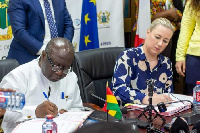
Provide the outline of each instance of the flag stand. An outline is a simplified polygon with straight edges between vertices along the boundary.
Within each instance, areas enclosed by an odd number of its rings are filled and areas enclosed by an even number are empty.
[[[121,120],[122,114],[122,113],[119,106],[115,96],[114,96],[112,92],[108,86],[108,82],[107,81],[106,90],[106,101],[103,108],[102,108],[106,113],[107,111],[107,121],[108,121],[108,117],[109,117],[108,115],[111,115],[111,116],[117,118],[115,119]]]

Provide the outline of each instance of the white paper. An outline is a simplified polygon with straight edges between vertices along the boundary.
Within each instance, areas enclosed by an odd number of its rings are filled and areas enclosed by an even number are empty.
[[[58,133],[70,133],[75,131],[78,127],[82,125],[82,124],[92,112],[93,111],[83,111],[79,112],[66,112],[63,114],[61,114],[57,117],[52,120],[55,121],[57,125],[57,129]],[[35,119],[31,119],[33,120],[26,121],[23,123],[21,123],[17,126],[15,128],[12,132],[13,133],[41,133],[42,131],[42,125],[45,121],[45,118],[37,118]]]
[[[173,94],[169,96],[172,98],[172,101],[179,101],[181,102],[169,104],[167,107],[167,111],[165,112],[160,113],[161,115],[170,116],[182,111],[186,110],[190,108],[191,108],[191,103],[193,101],[193,97],[192,96],[188,96],[179,94]],[[133,110],[136,108],[143,108],[147,106],[148,105],[133,104],[130,106],[129,107],[133,108]],[[182,102],[179,100],[187,100],[192,101],[190,102],[184,101]],[[154,106],[156,110],[156,111],[160,112],[159,111],[157,106]],[[166,95],[168,95],[167,93]]]

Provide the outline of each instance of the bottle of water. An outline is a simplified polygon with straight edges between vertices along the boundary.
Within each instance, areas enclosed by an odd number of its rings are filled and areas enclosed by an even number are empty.
[[[42,133],[57,133],[57,125],[53,120],[53,115],[47,115],[46,117],[46,121],[43,123],[42,128]]]
[[[196,85],[193,90],[193,109],[196,113],[200,114],[200,81],[198,81],[197,80]]]
[[[0,108],[6,109],[5,108],[9,110],[19,110],[23,109],[23,108],[25,104],[25,98],[24,94],[20,93],[12,92],[0,92]]]

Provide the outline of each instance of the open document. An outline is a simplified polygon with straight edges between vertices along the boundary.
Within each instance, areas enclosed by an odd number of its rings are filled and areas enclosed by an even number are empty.
[[[167,111],[165,112],[160,113],[157,106],[154,106],[156,110],[157,112],[158,110],[159,114],[166,116],[170,116],[183,111],[188,109],[191,108],[191,104],[193,100],[193,97],[192,96],[188,96],[179,94],[172,94],[170,97],[172,98],[172,102],[176,102],[177,100],[177,103],[175,103],[167,104]],[[126,107],[130,109],[134,109],[133,110],[137,108],[143,108],[147,106],[148,105],[134,104],[127,104],[127,106]],[[142,110],[144,109],[140,109]],[[186,101],[187,100],[189,101]]]
[[[58,114],[60,115],[52,120],[55,121],[57,125],[57,129],[58,133],[69,133],[74,132],[77,128],[82,126],[83,123],[88,117],[92,112],[93,111],[83,111],[79,112],[66,112],[63,114]],[[42,131],[42,125],[45,121],[47,119],[43,118],[37,118],[21,123],[17,126],[15,128],[12,132],[13,133],[41,133]]]

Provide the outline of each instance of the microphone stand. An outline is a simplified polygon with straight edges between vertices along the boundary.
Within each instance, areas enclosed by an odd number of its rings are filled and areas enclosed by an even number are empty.
[[[148,91],[149,101],[149,105],[143,109],[143,112],[139,115],[137,119],[138,119],[143,115],[148,121],[149,122],[153,122],[154,119],[159,116],[162,120],[163,121],[163,125],[164,124],[166,120],[158,113],[152,104],[153,91],[154,87],[155,80],[151,79],[149,80],[147,80],[146,83],[148,86]],[[152,112],[153,110],[156,114],[152,119]],[[148,116],[144,113],[148,112]]]

